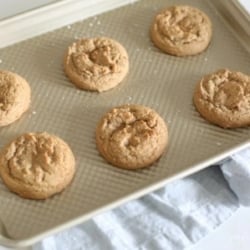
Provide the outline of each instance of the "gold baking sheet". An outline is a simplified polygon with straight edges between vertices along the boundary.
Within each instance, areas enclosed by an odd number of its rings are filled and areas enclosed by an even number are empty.
[[[192,103],[192,97],[195,85],[203,75],[225,67],[250,74],[250,57],[237,38],[237,33],[228,27],[217,10],[212,6],[211,1],[193,0],[143,0],[59,29],[0,50],[0,68],[17,72],[28,80],[32,89],[32,104],[30,110],[17,122],[7,127],[0,128],[0,147],[22,133],[33,131],[45,131],[58,135],[70,145],[76,157],[77,171],[73,183],[63,193],[45,201],[33,201],[20,198],[11,192],[0,182],[0,217],[14,243],[19,244],[29,244],[45,236],[81,222],[99,212],[117,205],[130,199],[135,198],[163,185],[172,179],[184,176],[205,167],[228,154],[244,146],[250,135],[250,128],[226,130],[210,124],[203,120],[196,111]],[[127,103],[134,103],[148,106],[156,110],[167,122],[169,129],[169,143],[168,150],[156,164],[149,168],[137,171],[128,171],[116,168],[106,163],[96,150],[94,134],[96,125],[103,114],[112,107]],[[125,80],[115,89],[101,94],[82,91],[74,87],[64,75],[62,63],[66,48],[77,38],[105,36],[118,40],[127,49],[130,60],[130,71]],[[192,57],[180,58],[164,54],[152,44],[149,38],[149,29],[154,16],[162,8],[175,4],[187,4],[195,6],[206,12],[213,22],[213,38],[209,47],[204,53]]]

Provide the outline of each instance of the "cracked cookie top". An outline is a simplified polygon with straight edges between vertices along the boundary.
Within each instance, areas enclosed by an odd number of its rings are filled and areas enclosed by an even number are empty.
[[[121,44],[109,38],[102,37],[98,38],[81,39],[71,45],[68,49],[65,57],[64,64],[65,73],[74,84],[80,88],[87,90],[100,92],[108,90],[114,87],[121,82],[126,75],[128,71],[129,65],[127,52]]]
[[[31,96],[31,92],[30,87],[26,80],[20,76],[14,73],[7,71],[0,71],[0,127],[8,125],[12,123],[21,117],[24,112],[29,108]]]
[[[4,148],[0,154],[0,174],[4,182],[9,189],[14,192],[25,198],[38,199],[44,199],[52,195],[61,191],[69,184],[73,177],[75,170],[75,162],[73,154],[71,150],[67,144],[59,138],[44,132],[45,133],[27,133],[17,138]]]
[[[196,8],[190,6],[182,5],[172,6],[163,10],[158,14],[156,16],[153,22],[151,29],[151,38],[155,45],[165,52],[172,55],[179,56],[183,56],[194,55],[199,53],[206,49],[210,42],[212,34],[212,25],[210,20],[207,15],[200,10]]]
[[[231,128],[247,126],[250,124],[250,76],[244,74],[240,72],[232,71],[225,69],[221,69],[211,74],[204,76],[198,84],[195,91],[194,98],[194,103],[197,109],[205,119],[222,127],[227,128]]]
[[[152,109],[138,105],[124,105],[113,109],[104,115],[99,124],[96,130],[96,137],[97,147],[102,155],[107,161],[116,166],[128,169],[135,169],[149,166],[161,156],[167,144],[168,136],[167,127],[163,119]]]

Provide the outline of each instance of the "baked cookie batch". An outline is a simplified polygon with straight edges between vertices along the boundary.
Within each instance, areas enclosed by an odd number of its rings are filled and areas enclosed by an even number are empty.
[[[75,173],[75,158],[68,144],[58,137],[42,131],[42,133],[27,133],[20,136],[4,147],[0,153],[0,174],[3,181],[10,190],[23,198],[34,199],[45,199],[64,190],[71,182]],[[116,167],[133,170],[149,166],[159,159],[166,149],[168,142],[168,128],[162,117],[155,111],[148,107],[134,104],[125,104],[113,108],[102,117],[97,125],[95,137],[98,151],[105,160]],[[68,47],[64,59],[64,71],[71,82],[77,87],[83,90],[101,92],[110,90],[122,82],[129,70],[129,63],[128,54],[123,46],[115,40],[105,37],[80,39]],[[236,128],[250,125],[250,77],[240,72],[236,72],[225,69],[221,69],[203,77],[197,85],[194,92],[193,101],[198,112],[209,122],[224,128]],[[150,31],[151,40],[159,49],[168,54],[181,57],[195,55],[204,51],[209,45],[212,35],[212,25],[208,16],[200,10],[190,6],[181,5],[179,6],[172,6],[162,10],[155,16]],[[18,120],[29,107],[31,98],[31,91],[28,82],[17,74],[7,71],[0,71],[0,127],[8,125]]]

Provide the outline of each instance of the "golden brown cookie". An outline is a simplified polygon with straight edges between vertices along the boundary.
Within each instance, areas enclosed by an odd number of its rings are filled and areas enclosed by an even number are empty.
[[[96,129],[96,141],[97,147],[102,156],[109,162],[115,166],[127,169],[136,169],[146,167],[150,165],[158,159],[163,153],[167,145],[168,139],[168,132],[167,127],[163,119],[153,110],[147,107],[136,105],[126,105],[114,108],[104,115]]]
[[[128,55],[125,49],[121,44],[116,41],[109,38],[101,37],[100,38],[84,39],[79,40],[75,42],[68,48],[64,61],[64,69],[66,74],[73,83],[78,87],[85,90],[102,92],[113,88],[119,84],[123,80],[126,75],[128,71],[129,67]]]
[[[0,174],[7,187],[13,192],[24,198],[35,199],[45,199],[55,194],[60,192],[70,184],[75,172],[75,161],[74,156],[70,148],[64,141],[57,137],[44,132],[45,133],[28,133],[20,136],[14,140],[1,151],[0,156]]]
[[[172,6],[165,9],[161,11],[156,16],[151,27],[151,38],[154,44],[159,48],[166,53],[177,56],[184,56],[195,55],[205,50],[208,46],[211,40],[212,34],[212,25],[210,20],[207,15],[200,10],[196,8],[190,6],[182,5],[177,6]]]
[[[224,128],[233,128],[242,127],[250,125],[250,76],[244,74],[240,72],[231,71],[227,69],[222,69],[211,74],[204,76],[201,80],[196,87],[194,95],[194,103],[196,108],[203,117],[207,120]]]
[[[29,84],[20,76],[14,73],[7,71],[0,71],[0,127],[8,125],[12,123],[21,117],[24,112],[29,108],[31,96],[31,90]]]

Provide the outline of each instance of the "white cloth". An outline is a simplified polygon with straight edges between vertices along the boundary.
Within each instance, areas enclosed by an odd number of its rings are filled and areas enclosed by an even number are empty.
[[[240,205],[250,205],[250,148],[231,157],[215,166],[212,166],[196,174],[173,182],[160,189],[137,200],[132,201],[117,208],[97,216],[81,225],[75,227],[53,236],[47,238],[33,246],[33,250],[117,250],[153,250],[171,250],[184,249],[195,243],[230,217]]]
[[[231,188],[237,196],[239,200],[240,203],[245,206],[250,206],[250,149],[247,149],[238,154],[233,155],[226,161],[222,163],[221,168],[223,172],[224,176],[228,182]]]

